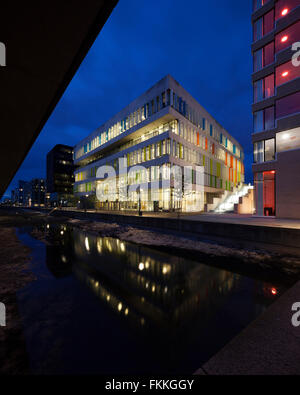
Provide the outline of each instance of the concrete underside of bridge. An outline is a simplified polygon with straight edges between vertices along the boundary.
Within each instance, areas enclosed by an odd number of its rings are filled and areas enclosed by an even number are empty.
[[[118,1],[119,0],[71,0],[67,1],[53,0],[48,2],[38,1],[20,1],[7,1],[1,4],[0,23],[0,41],[6,46],[6,67],[0,67],[0,129],[1,133],[0,154],[0,199],[7,188],[55,107],[75,73]]]

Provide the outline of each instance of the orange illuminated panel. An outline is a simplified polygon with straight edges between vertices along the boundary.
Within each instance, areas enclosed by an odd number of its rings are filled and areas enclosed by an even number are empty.
[[[199,141],[200,137],[199,136],[199,132],[197,132],[197,146],[199,146],[200,142]]]
[[[208,148],[208,141],[206,137],[205,139],[205,150],[209,149]]]

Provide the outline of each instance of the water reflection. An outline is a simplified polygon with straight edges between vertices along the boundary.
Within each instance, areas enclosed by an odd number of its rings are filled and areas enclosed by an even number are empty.
[[[169,373],[192,373],[262,312],[285,288],[254,279],[181,257],[112,238],[93,235],[81,230],[63,225],[46,225],[33,231],[32,235],[46,243],[38,242],[26,233],[18,236],[33,250],[33,269],[38,279],[19,295],[19,305],[23,320],[24,334],[33,372],[40,373],[126,373],[130,374]]]
[[[47,245],[47,267],[55,277],[67,276],[72,273],[83,283],[105,304],[121,318],[128,321],[136,330],[145,329],[152,330],[153,326],[159,331],[167,332],[169,336],[176,337],[193,333],[197,336],[197,329],[201,328],[229,303],[233,293],[241,287],[241,280],[246,281],[241,275],[202,264],[176,256],[112,238],[92,235],[76,228],[72,229],[63,226],[46,228],[47,239],[55,244],[55,248]],[[251,299],[251,314],[256,315],[264,310],[278,293],[278,289],[271,285],[260,282],[251,282],[243,292],[247,294],[247,300]]]

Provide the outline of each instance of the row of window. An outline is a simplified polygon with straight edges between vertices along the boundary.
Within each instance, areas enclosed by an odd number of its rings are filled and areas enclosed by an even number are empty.
[[[126,185],[134,185],[152,182],[162,180],[170,180],[171,172],[170,164],[168,163],[160,167],[154,166],[138,171],[131,171],[128,176],[120,175],[118,178],[118,184],[120,187]],[[243,176],[237,170],[229,169],[225,172],[217,169],[217,175],[215,174],[204,172],[202,180],[204,186],[208,186],[220,189],[231,190],[232,186],[244,180]],[[96,181],[91,182],[74,185],[74,192],[79,193],[96,192]],[[190,180],[191,183],[196,184],[197,174],[195,170],[192,170]],[[109,179],[105,181],[107,184],[106,186],[108,190],[109,182],[114,181]]]
[[[277,67],[276,66],[275,75],[271,74],[260,80],[254,82],[254,90],[253,94],[254,104],[264,99],[274,96],[275,92],[275,87],[281,86],[283,84],[291,81],[297,78],[300,78],[300,67],[293,66],[292,61],[283,64]]]
[[[275,22],[279,19],[287,15],[294,9],[300,5],[300,0],[278,0],[275,5],[275,10],[274,8],[264,15],[255,21],[253,28],[253,38],[254,42],[260,39],[273,30],[275,26]],[[259,5],[263,5],[267,2],[261,0],[256,2],[255,6]]]
[[[256,133],[272,129],[275,127],[275,119],[279,119],[287,116],[295,114],[300,112],[300,91],[293,94],[280,99],[276,101],[276,105],[264,109],[260,111],[254,112],[254,133]]]
[[[160,95],[132,113],[122,121],[115,124],[107,130],[96,136],[88,143],[75,152],[75,158],[77,159],[94,150],[134,126],[141,122],[161,109],[169,105],[173,107],[198,128],[208,133],[210,137],[222,144],[228,149],[235,154],[238,149],[223,133],[221,133],[203,117],[174,92],[169,89]],[[188,138],[190,131],[186,131],[188,127],[182,122],[183,132]]]
[[[125,157],[128,167],[143,163],[160,157],[167,154],[179,159],[184,160],[192,164],[196,164],[205,166],[205,160],[206,156],[197,151],[171,139],[165,139],[156,143],[148,145],[147,147],[141,148],[127,154]],[[242,162],[232,155],[229,154],[220,147],[215,147],[214,143],[208,142],[207,138],[198,137],[198,142],[202,149],[207,151],[211,155],[213,155],[223,162],[227,166],[243,173],[243,166]],[[96,177],[97,166],[91,168],[88,170],[82,171],[75,174],[75,180],[76,182],[84,180],[91,177]],[[117,171],[119,162],[116,158],[111,164]]]
[[[254,72],[258,72],[263,68],[273,63],[275,59],[275,54],[291,46],[295,42],[299,41],[300,37],[300,20],[279,33],[275,37],[275,42],[273,41],[262,48],[254,52],[253,59],[253,68]]]
[[[259,163],[271,161],[275,159],[275,152],[281,152],[286,151],[292,149],[300,149],[300,128],[296,128],[290,130],[284,131],[276,134],[276,139],[274,138],[257,142],[254,145],[254,163]]]

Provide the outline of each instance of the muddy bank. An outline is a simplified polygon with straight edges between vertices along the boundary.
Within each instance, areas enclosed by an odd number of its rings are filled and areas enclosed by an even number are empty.
[[[26,374],[29,370],[26,354],[25,344],[22,333],[22,327],[18,311],[16,296],[16,292],[30,282],[34,280],[32,273],[28,271],[28,265],[30,261],[30,252],[29,248],[23,245],[18,239],[14,228],[0,227],[0,302],[4,303],[6,307],[6,327],[0,327],[0,374]]]
[[[38,211],[30,210],[26,210],[16,207],[6,208],[0,207],[0,227],[11,227],[9,226],[17,227],[37,225],[41,225],[47,223],[62,223],[66,221],[66,218],[62,217],[58,217],[47,215],[47,213],[43,213]]]
[[[292,285],[300,278],[300,257],[289,255],[285,255],[274,252],[251,249],[236,248],[225,246],[206,240],[200,240],[192,237],[169,234],[155,230],[143,229],[127,225],[120,225],[116,223],[110,223],[73,219],[69,219],[66,223],[73,227],[79,228],[85,232],[103,237],[110,237],[117,238],[123,241],[129,242],[157,249],[181,256],[185,258],[202,262],[231,271],[253,277],[285,284]],[[51,243],[45,231],[36,228],[32,231],[31,235],[47,244]]]

